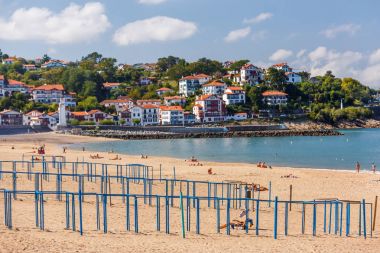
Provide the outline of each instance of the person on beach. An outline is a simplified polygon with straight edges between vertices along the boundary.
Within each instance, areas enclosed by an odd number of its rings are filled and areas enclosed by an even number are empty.
[[[376,173],[376,164],[373,162],[372,161],[371,169],[373,173]]]
[[[360,164],[357,160],[356,167],[356,172],[359,173],[360,171]]]

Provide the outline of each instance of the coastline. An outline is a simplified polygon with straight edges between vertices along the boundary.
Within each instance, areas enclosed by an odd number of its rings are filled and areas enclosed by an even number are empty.
[[[201,235],[196,235],[194,231],[188,232],[186,240],[180,239],[180,222],[173,209],[171,236],[161,232],[149,231],[153,225],[149,221],[144,219],[145,207],[141,205],[141,226],[150,232],[136,234],[123,231],[123,215],[126,207],[117,204],[109,208],[113,214],[110,220],[110,233],[104,234],[92,228],[93,220],[85,220],[86,232],[82,238],[78,233],[63,229],[64,209],[58,204],[50,205],[46,212],[46,226],[50,232],[36,230],[28,228],[34,223],[33,216],[20,216],[24,212],[34,214],[34,202],[26,199],[13,203],[24,208],[15,213],[14,230],[9,230],[1,225],[0,231],[3,235],[1,240],[11,252],[19,250],[19,244],[15,241],[22,241],[27,253],[44,250],[53,251],[59,247],[62,252],[71,252],[76,249],[86,252],[119,252],[125,250],[126,239],[128,243],[128,251],[168,252],[167,245],[181,252],[197,252],[204,251],[221,252],[252,251],[252,241],[256,250],[262,252],[277,252],[301,250],[307,252],[331,252],[331,248],[337,251],[344,251],[348,247],[355,252],[376,252],[380,246],[380,224],[376,223],[376,229],[373,233],[373,238],[358,237],[356,231],[349,237],[323,234],[321,220],[323,213],[322,207],[318,209],[318,236],[312,237],[308,223],[307,234],[300,235],[298,220],[302,209],[296,204],[290,216],[289,230],[290,236],[286,237],[282,236],[277,240],[273,240],[271,234],[264,234],[273,226],[272,219],[266,218],[261,222],[263,236],[256,237],[252,230],[248,236],[244,231],[233,231],[233,236],[225,236],[225,231],[220,234],[214,233],[214,227],[202,227]],[[357,200],[365,199],[368,203],[373,202],[380,189],[379,175],[365,172],[358,174],[351,170],[316,169],[310,168],[276,167],[269,169],[257,168],[255,164],[200,161],[204,166],[192,166],[183,159],[150,156],[142,160],[140,156],[120,154],[121,161],[111,161],[117,153],[98,152],[102,159],[90,160],[90,155],[95,153],[89,150],[83,151],[69,148],[65,154],[62,147],[74,143],[81,143],[111,141],[110,139],[47,133],[41,134],[6,136],[0,140],[0,160],[21,160],[22,154],[28,159],[32,156],[33,147],[45,144],[47,155],[65,155],[68,161],[80,160],[115,164],[138,163],[152,166],[157,177],[160,163],[162,167],[162,177],[173,178],[173,167],[176,167],[176,178],[216,182],[229,180],[256,183],[266,187],[271,181],[272,189],[272,197],[277,196],[280,200],[289,199],[289,185],[293,186],[293,200],[308,200],[330,198]],[[202,223],[214,222],[214,209],[209,212],[202,208]],[[44,182],[46,187],[55,187],[55,180],[51,182]],[[95,211],[93,204],[87,200],[85,206]],[[356,221],[358,215],[352,210],[352,219]],[[213,171],[213,176],[206,173],[210,167]],[[204,197],[208,191],[199,191]],[[269,192],[265,192],[262,198],[267,198]],[[76,190],[77,182],[71,186]],[[270,210],[263,210],[263,215]],[[278,233],[283,233],[282,226]],[[116,190],[121,186],[115,184]]]

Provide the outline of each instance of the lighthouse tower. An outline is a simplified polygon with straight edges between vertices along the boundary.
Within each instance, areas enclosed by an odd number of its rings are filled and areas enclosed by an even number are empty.
[[[67,126],[66,111],[65,100],[66,99],[62,98],[60,100],[58,111],[59,117],[59,121],[58,126],[61,127],[65,127]]]

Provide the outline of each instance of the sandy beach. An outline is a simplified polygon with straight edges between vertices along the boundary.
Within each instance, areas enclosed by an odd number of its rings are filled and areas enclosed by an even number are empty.
[[[9,231],[2,222],[0,226],[0,252],[34,252],[38,251],[53,252],[126,252],[134,251],[141,252],[173,252],[236,252],[241,251],[256,252],[288,252],[292,251],[315,252],[378,252],[380,245],[380,221],[377,221],[373,237],[359,237],[356,224],[358,215],[356,209],[352,211],[352,231],[349,237],[323,233],[322,219],[317,220],[317,236],[312,237],[310,218],[306,226],[306,234],[300,235],[300,206],[295,205],[289,216],[289,236],[285,237],[282,218],[283,210],[279,209],[280,223],[278,240],[274,240],[272,234],[273,219],[271,217],[273,206],[263,210],[262,235],[258,237],[251,230],[247,236],[244,231],[232,231],[228,237],[223,229],[219,235],[215,230],[215,209],[204,206],[201,210],[201,235],[196,235],[194,227],[185,240],[180,237],[180,214],[178,210],[172,210],[171,234],[167,235],[164,231],[155,232],[155,208],[140,204],[139,209],[141,233],[126,232],[124,228],[124,206],[116,200],[114,205],[110,207],[109,228],[108,234],[97,231],[93,219],[95,210],[93,199],[87,198],[84,204],[84,209],[87,214],[84,219],[85,231],[83,237],[77,232],[64,229],[64,203],[59,203],[51,197],[52,201],[47,201],[45,215],[46,231],[41,231],[34,226],[34,202],[28,197],[21,196],[14,204],[13,229]],[[293,186],[293,200],[310,200],[328,198],[374,202],[376,195],[380,195],[380,175],[367,172],[358,174],[353,171],[339,171],[304,168],[274,167],[270,169],[257,168],[256,165],[240,163],[224,163],[200,161],[203,166],[192,166],[182,159],[163,157],[152,157],[148,154],[148,159],[119,153],[120,161],[110,161],[117,154],[106,151],[98,154],[104,159],[97,159],[96,162],[109,163],[142,163],[153,167],[156,174],[161,164],[163,177],[173,178],[173,165],[176,169],[176,178],[211,181],[233,180],[259,184],[265,186],[271,181],[273,191],[272,195],[284,200],[289,200],[289,185]],[[69,149],[63,154],[63,146],[76,143],[105,141],[105,138],[96,138],[47,133],[28,135],[2,136],[0,140],[0,160],[21,160],[23,154],[26,159],[32,155],[33,147],[45,144],[47,155],[65,155],[67,161],[94,161],[89,158],[94,152]],[[76,182],[65,182],[66,190],[76,190]],[[0,196],[0,219],[3,219],[3,196]],[[19,178],[19,185],[34,185],[23,178]],[[0,188],[10,187],[9,183],[0,181]],[[55,186],[55,181],[46,183],[46,188]],[[322,217],[323,211],[320,207],[317,211],[317,217]],[[238,216],[239,210],[234,210],[231,214],[232,218]],[[97,190],[96,185],[87,184],[88,189]],[[215,175],[210,175],[206,172],[210,167]],[[115,183],[113,191],[117,192],[119,188]],[[295,177],[283,177],[290,174]]]

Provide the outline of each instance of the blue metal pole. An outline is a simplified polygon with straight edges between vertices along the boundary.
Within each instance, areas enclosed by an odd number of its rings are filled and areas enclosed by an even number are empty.
[[[258,199],[256,202],[256,234],[258,237],[259,233],[259,214],[260,202]]]
[[[284,232],[285,230],[285,236],[289,235],[288,234],[288,202],[286,202],[285,205],[285,227]]]
[[[196,233],[199,234],[200,234],[200,202],[199,198],[196,199],[197,203],[196,216]]]
[[[278,198],[276,195],[274,205],[274,239],[277,239],[277,234],[278,218]]]
[[[367,236],[366,223],[366,203],[364,198],[362,201],[363,208],[362,206],[363,214],[363,231],[364,237],[366,240]]]
[[[138,201],[136,196],[135,195],[134,202],[134,208],[135,224],[135,233],[138,233],[139,232],[138,225]]]

